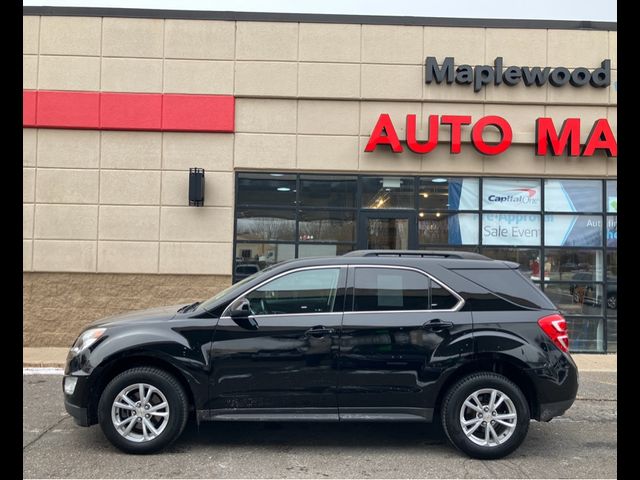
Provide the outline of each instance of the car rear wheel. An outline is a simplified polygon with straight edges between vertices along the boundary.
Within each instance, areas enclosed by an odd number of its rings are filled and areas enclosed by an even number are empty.
[[[151,453],[161,450],[177,439],[184,429],[188,416],[188,401],[185,391],[177,379],[165,371],[154,367],[139,367],[122,372],[111,380],[102,393],[98,407],[98,415],[99,423],[106,437],[118,448],[128,453]]]
[[[466,376],[453,385],[445,395],[441,415],[443,428],[450,442],[457,448],[472,457],[482,459],[492,459],[504,457],[518,448],[526,436],[530,420],[530,413],[527,401],[519,388],[504,376],[489,372],[483,372]]]

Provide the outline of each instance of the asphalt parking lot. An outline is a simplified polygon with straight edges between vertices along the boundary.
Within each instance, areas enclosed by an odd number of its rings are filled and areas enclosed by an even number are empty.
[[[65,412],[61,392],[61,377],[56,375],[24,375],[23,380],[23,478],[389,478],[613,478],[617,476],[617,413],[616,392],[617,376],[615,372],[581,372],[578,399],[565,416],[546,423],[532,422],[527,439],[516,453],[502,460],[482,461],[469,459],[447,445],[439,428],[428,424],[308,423],[204,423],[198,429],[192,421],[180,439],[163,453],[146,456],[134,456],[121,453],[109,444],[97,426],[89,428],[78,427]]]

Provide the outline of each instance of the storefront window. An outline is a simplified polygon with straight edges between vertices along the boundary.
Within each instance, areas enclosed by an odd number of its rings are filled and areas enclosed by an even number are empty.
[[[483,248],[481,253],[493,259],[514,262],[520,265],[519,269],[525,276],[533,281],[540,281],[541,269],[539,260],[540,258],[540,249],[506,248]]]
[[[546,248],[545,253],[544,272],[545,280],[558,281],[571,281],[578,279],[585,281],[603,281],[603,259],[601,250],[563,249],[552,249]]]
[[[273,173],[271,174],[243,174],[238,177],[237,187],[238,199],[238,204],[245,205],[254,205],[259,206],[264,205],[295,206],[296,196],[296,176],[292,174],[287,174]]]
[[[563,314],[570,315],[603,315],[603,285],[590,283],[591,274],[576,274],[571,283],[555,284],[545,284],[544,289],[547,295]]]
[[[265,268],[279,262],[295,258],[295,244],[253,243],[238,243],[236,246],[234,275],[236,281]]]
[[[415,208],[415,181],[413,177],[389,177],[362,177],[362,208],[375,209],[404,208]]]
[[[612,282],[617,282],[617,249],[612,251],[608,251],[607,254],[606,268],[607,270],[607,281]]]
[[[353,242],[355,233],[355,212],[351,211],[341,211],[301,210],[299,216],[299,241],[321,241],[344,242]]]
[[[302,258],[324,256],[339,256],[354,250],[353,245],[337,244],[300,244],[298,248],[298,258]]]
[[[479,186],[479,179],[475,178],[454,178],[430,177],[420,179],[419,190],[419,209],[424,210],[446,211],[449,210],[478,210]]]
[[[419,214],[418,227],[420,244],[435,244],[454,245],[477,244],[478,240],[478,235],[479,215],[467,213],[458,214],[434,212],[421,212]]]
[[[244,208],[237,211],[236,230],[237,239],[242,240],[258,240],[262,241],[279,240],[294,240],[295,234],[295,211],[289,210],[265,209],[252,209]]]
[[[501,245],[510,246],[525,245],[538,246],[541,242],[541,238],[540,215],[525,213],[493,213],[489,214],[483,214],[482,239],[482,245]]]
[[[557,180],[545,180],[545,210],[557,212],[602,212],[602,182],[597,180]]]
[[[607,216],[607,247],[612,248],[617,248],[617,215],[613,216]]]
[[[300,175],[300,188],[299,205],[302,207],[347,208],[352,208],[356,207],[357,182],[357,178],[353,176]]]
[[[559,214],[549,215],[545,215],[545,244],[552,246],[581,247],[598,247],[602,246],[602,216],[590,215],[567,215]]]
[[[482,204],[484,210],[507,211],[540,211],[541,207],[541,189],[539,180],[517,179],[484,179],[482,185]]]
[[[603,351],[604,345],[604,326],[602,318],[569,318],[568,316],[567,321],[569,340],[569,347],[570,351],[599,352]]]
[[[607,212],[612,213],[617,213],[617,181],[613,180],[608,180],[606,183],[606,196]]]
[[[572,329],[571,351],[614,351],[617,344],[617,182],[613,180],[453,177],[425,176],[239,172],[237,178],[235,217],[236,221],[234,280],[238,280],[270,265],[293,258],[341,255],[358,248],[406,248],[477,251],[491,258],[517,263],[523,275],[544,291],[565,315]]]

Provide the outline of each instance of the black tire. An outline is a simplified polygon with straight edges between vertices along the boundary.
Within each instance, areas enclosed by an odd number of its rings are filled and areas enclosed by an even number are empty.
[[[180,382],[172,375],[161,369],[153,367],[137,367],[125,371],[119,374],[110,381],[101,394],[98,406],[98,418],[102,431],[112,444],[126,453],[141,454],[154,453],[168,446],[180,436],[185,427],[188,417],[188,398]],[[155,438],[141,442],[137,442],[127,439],[118,432],[112,421],[112,407],[117,395],[124,389],[136,383],[142,383],[150,385],[159,390],[164,395],[169,406],[169,415],[164,428]]]
[[[495,459],[503,457],[511,453],[519,447],[526,437],[530,421],[530,412],[528,403],[518,386],[504,376],[490,372],[480,372],[463,377],[446,392],[441,411],[441,417],[443,429],[448,439],[453,446],[471,457],[481,459]],[[484,446],[475,443],[467,437],[461,424],[460,415],[465,400],[473,393],[483,389],[495,389],[506,395],[511,400],[517,415],[515,428],[511,436],[498,445]],[[480,426],[478,430],[482,433],[486,427]]]

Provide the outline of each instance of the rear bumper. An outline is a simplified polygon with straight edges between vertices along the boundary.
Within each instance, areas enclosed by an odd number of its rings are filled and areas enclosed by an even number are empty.
[[[64,402],[66,411],[73,417],[75,422],[80,426],[87,427],[89,426],[88,415],[87,409],[75,405],[71,403],[65,398]]]
[[[574,399],[564,401],[540,404],[539,408],[540,414],[538,420],[542,422],[549,422],[552,418],[563,415],[572,405],[574,403]]]

